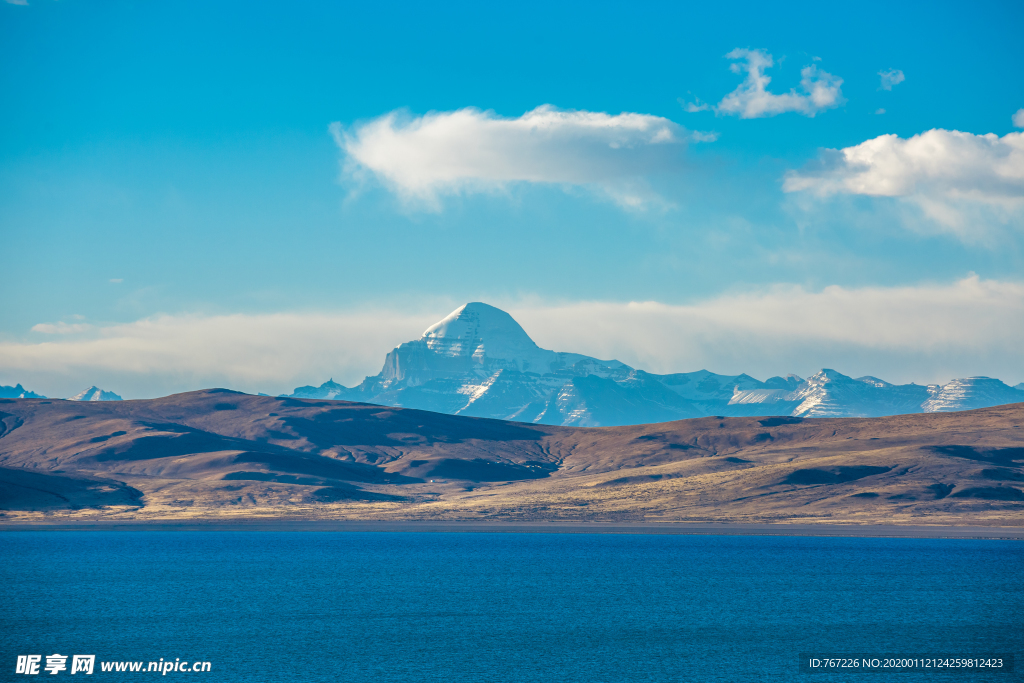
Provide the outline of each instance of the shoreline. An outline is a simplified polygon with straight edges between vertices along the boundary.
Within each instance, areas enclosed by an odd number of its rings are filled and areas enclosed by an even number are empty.
[[[492,533],[688,535],[787,536],[905,538],[932,538],[1024,540],[1024,527],[980,526],[876,525],[697,523],[629,523],[607,522],[573,523],[553,522],[398,521],[342,520],[278,520],[253,519],[232,521],[100,522],[95,521],[42,523],[0,523],[0,532],[37,531],[226,531],[295,532]]]

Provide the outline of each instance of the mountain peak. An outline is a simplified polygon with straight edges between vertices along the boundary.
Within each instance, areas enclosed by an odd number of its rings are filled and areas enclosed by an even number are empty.
[[[505,311],[481,302],[470,302],[460,307],[426,330],[421,338],[431,350],[446,355],[466,355],[485,354],[490,358],[519,358],[526,352],[536,352],[539,348],[520,325]]]
[[[808,383],[817,384],[827,382],[853,382],[852,378],[841,373],[833,369],[828,368],[824,368],[808,378]]]
[[[490,340],[502,339],[536,345],[523,328],[505,311],[481,302],[470,302],[458,308],[443,319],[430,327],[422,334],[422,339],[440,339],[472,341],[477,339]]]
[[[119,401],[123,399],[120,396],[113,392],[102,390],[95,385],[84,391],[68,399],[72,401]]]

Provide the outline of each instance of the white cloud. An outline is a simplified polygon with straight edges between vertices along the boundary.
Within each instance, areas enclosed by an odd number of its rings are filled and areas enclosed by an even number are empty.
[[[886,113],[886,110],[883,108],[878,108],[874,113],[877,115],[882,115]]]
[[[124,282],[123,278],[112,278],[108,280],[110,281],[108,282],[115,284],[120,284]]]
[[[1024,108],[1020,108],[1014,113],[1012,117],[1012,122],[1014,126],[1020,128],[1024,128]]]
[[[619,360],[652,372],[681,372],[704,368],[724,373],[746,372],[760,378],[793,372],[805,375],[827,366],[855,376],[870,374],[895,382],[929,382],[980,374],[998,377],[1013,384],[1024,380],[1024,359],[1019,350],[1024,334],[1024,282],[1000,282],[972,276],[951,284],[898,287],[828,287],[817,292],[790,285],[721,296],[691,304],[583,302],[563,303],[490,301],[510,312],[541,346]],[[380,371],[386,353],[399,343],[413,339],[457,306],[453,301],[414,313],[391,311],[204,316],[162,316],[102,328],[83,338],[37,343],[0,342],[0,384],[18,383],[50,396],[68,396],[93,383],[131,398],[219,386],[252,392],[285,393],[300,385],[323,382],[331,377],[348,386]]]
[[[396,111],[348,129],[335,122],[330,128],[344,155],[345,173],[358,178],[375,177],[404,199],[437,210],[442,196],[484,192],[502,192],[518,182],[588,187],[600,191],[624,206],[644,206],[659,200],[645,189],[644,176],[679,168],[681,151],[689,136],[681,126],[663,117],[634,113],[610,114],[582,111],[564,111],[545,104],[515,119],[472,108],[408,117]]]
[[[27,0],[7,0],[5,1],[9,4],[24,6],[27,6],[28,4]]]
[[[880,88],[890,92],[895,84],[896,85],[904,81],[905,79],[904,73],[900,70],[896,69],[890,69],[878,72],[880,79]]]
[[[787,112],[796,112],[812,117],[825,110],[839,106],[846,102],[841,93],[842,79],[819,69],[814,63],[801,69],[801,94],[792,88],[789,93],[775,94],[766,90],[772,79],[763,72],[774,65],[772,55],[763,50],[753,50],[736,48],[725,56],[730,59],[746,61],[733,63],[729,68],[735,73],[747,72],[744,82],[723,98],[715,108],[716,113],[737,115],[744,119],[768,117]]]
[[[785,192],[809,192],[821,197],[840,194],[898,198],[917,206],[927,219],[941,230],[952,233],[967,241],[983,241],[995,225],[1021,225],[1024,220],[1024,133],[1010,133],[1000,138],[994,134],[978,135],[934,128],[905,140],[894,135],[884,135],[841,150],[827,150],[817,168],[788,173],[783,186]]]

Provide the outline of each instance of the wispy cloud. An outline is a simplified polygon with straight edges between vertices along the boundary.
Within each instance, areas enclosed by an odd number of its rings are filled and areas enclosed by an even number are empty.
[[[695,97],[693,102],[688,102],[681,98],[677,98],[677,100],[686,112],[693,113],[711,110],[712,106],[698,98]]]
[[[1016,111],[1012,116],[1012,122],[1014,126],[1020,128],[1024,128],[1024,107]]]
[[[801,69],[801,93],[792,88],[788,93],[777,94],[769,91],[768,87],[772,79],[764,73],[775,64],[772,55],[761,49],[754,50],[737,48],[726,55],[727,59],[738,60],[729,66],[734,73],[746,73],[745,79],[735,90],[724,97],[713,109],[718,114],[736,115],[745,119],[769,117],[788,112],[796,112],[811,117],[823,111],[842,105],[845,101],[841,92],[842,79],[818,68],[815,63]],[[687,111],[694,112],[709,109],[709,105],[697,101],[686,106]]]
[[[26,0],[5,0],[8,4],[24,6],[28,6],[28,1]]]
[[[690,139],[694,142],[712,142],[717,141],[720,136],[718,132],[710,131],[711,132],[699,131],[693,131],[690,135]]]
[[[905,79],[904,73],[900,70],[896,69],[890,69],[886,70],[880,71],[877,73],[880,77],[880,89],[891,91],[894,86],[904,81]]]
[[[34,325],[30,330],[46,334],[78,334],[90,330],[93,326],[83,323],[75,323],[71,324],[63,322],[55,323],[42,323]]]
[[[375,178],[408,202],[437,211],[444,195],[503,192],[516,183],[535,183],[592,188],[626,207],[644,207],[660,200],[647,189],[644,177],[680,167],[682,147],[692,138],[681,126],[663,117],[634,113],[610,114],[596,112],[560,110],[546,104],[515,119],[472,108],[413,117],[397,111],[347,129],[335,122],[330,128],[343,155],[346,175],[359,179]]]
[[[816,166],[787,174],[783,187],[785,192],[808,192],[820,197],[845,194],[897,198],[915,205],[941,231],[952,233],[968,241],[985,241],[993,225],[1021,226],[1024,222],[1024,133],[1010,133],[1002,137],[992,134],[981,135],[940,129],[933,129],[907,139],[892,135],[884,135],[841,150],[827,150]]]
[[[1024,283],[982,280],[974,275],[953,283],[899,287],[829,287],[816,291],[789,284],[718,297],[690,304],[587,302],[562,303],[490,301],[510,312],[541,346],[619,360],[653,372],[690,371],[703,368],[725,373],[747,372],[761,378],[791,372],[807,374],[828,366],[854,375],[871,374],[893,381],[940,381],[977,374],[996,376],[1013,383],[1024,380],[1020,341],[1024,336]],[[48,395],[70,395],[94,383],[128,397],[154,396],[217,385],[252,392],[284,393],[299,385],[334,380],[350,385],[380,370],[386,353],[399,343],[414,339],[458,304],[453,303],[411,313],[391,310],[355,312],[204,316],[162,316],[95,329],[82,336],[41,343],[0,343],[0,383],[19,383]]]

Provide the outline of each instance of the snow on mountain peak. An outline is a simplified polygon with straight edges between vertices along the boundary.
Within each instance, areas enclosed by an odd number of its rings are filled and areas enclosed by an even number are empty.
[[[831,382],[835,382],[854,381],[849,377],[833,369],[824,368],[817,373],[807,378],[807,381],[816,384]]]
[[[430,349],[451,355],[469,355],[478,352],[492,358],[517,358],[525,352],[532,353],[539,349],[521,326],[507,312],[480,302],[471,302],[460,307],[425,331],[421,337]]]
[[[119,401],[123,399],[120,396],[113,392],[102,390],[95,386],[93,386],[68,399],[72,401]]]
[[[508,313],[492,306],[478,302],[471,302],[457,309],[440,321],[426,330],[416,344],[422,344],[436,357],[469,361],[476,370],[490,376],[498,367],[543,374],[551,372],[553,365],[570,365],[586,357],[576,354],[562,354],[540,348]]]

